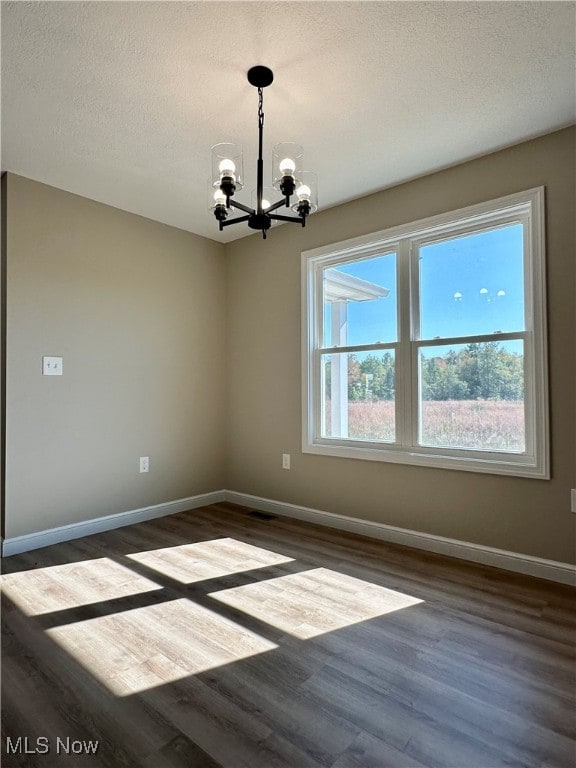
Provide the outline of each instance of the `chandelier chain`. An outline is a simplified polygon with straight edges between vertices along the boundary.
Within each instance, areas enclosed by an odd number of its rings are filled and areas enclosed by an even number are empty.
[[[259,126],[263,128],[264,122],[263,99],[263,89],[258,87],[259,102],[258,106],[258,110]]]

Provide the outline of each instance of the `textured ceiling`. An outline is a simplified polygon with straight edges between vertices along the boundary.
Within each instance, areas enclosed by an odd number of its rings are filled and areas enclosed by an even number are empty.
[[[250,204],[250,188],[255,186],[257,139],[257,94],[244,75],[251,65],[264,64],[274,69],[275,81],[265,92],[265,184],[269,177],[271,148],[278,141],[297,141],[305,146],[305,165],[318,172],[321,209],[571,124],[575,119],[575,3],[568,2],[207,2],[2,2],[2,170],[6,170],[224,242],[252,232],[243,224],[220,233],[206,203],[211,145],[220,141],[243,143],[247,194],[238,198]]]

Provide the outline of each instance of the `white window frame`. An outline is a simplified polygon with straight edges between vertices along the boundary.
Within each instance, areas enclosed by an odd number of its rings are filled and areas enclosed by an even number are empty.
[[[316,249],[302,252],[302,451],[306,453],[544,479],[549,479],[549,444],[544,201],[544,186]],[[524,225],[524,273],[525,331],[498,334],[497,340],[523,339],[524,359],[526,450],[521,453],[418,446],[418,360],[421,347],[468,343],[495,339],[493,334],[425,340],[419,340],[418,247],[438,239],[469,234],[521,221]],[[322,438],[321,356],[331,349],[321,347],[323,317],[322,272],[327,267],[383,254],[394,249],[397,253],[398,341],[393,343],[332,348],[333,352],[347,352],[394,349],[396,362],[396,444],[333,437]]]

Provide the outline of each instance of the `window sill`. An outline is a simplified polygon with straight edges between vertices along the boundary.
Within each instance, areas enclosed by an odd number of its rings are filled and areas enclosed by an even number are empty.
[[[489,454],[477,452],[458,452],[448,449],[440,454],[437,449],[421,447],[410,450],[387,447],[375,444],[361,445],[357,443],[337,443],[329,441],[305,442],[302,447],[303,453],[342,458],[376,461],[400,464],[482,473],[513,476],[544,480],[551,479],[547,463],[536,461],[535,457],[524,454]]]

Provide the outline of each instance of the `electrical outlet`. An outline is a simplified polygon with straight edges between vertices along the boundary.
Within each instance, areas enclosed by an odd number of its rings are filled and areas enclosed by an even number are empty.
[[[290,454],[282,454],[282,468],[288,470],[290,469],[290,464],[291,458]]]
[[[576,489],[571,489],[571,511],[576,514]]]
[[[149,472],[149,457],[140,457],[140,473],[145,473]]]

